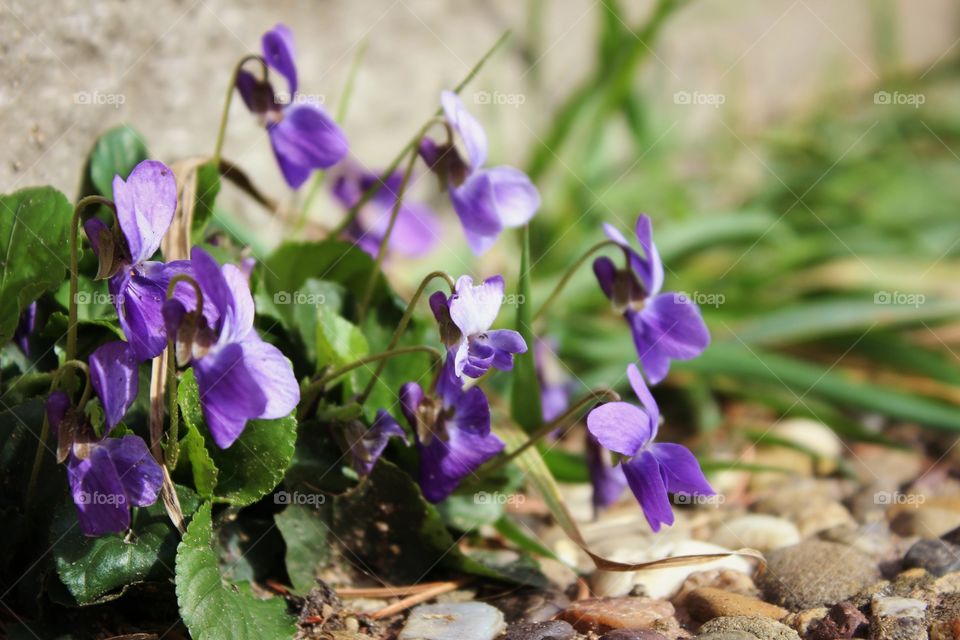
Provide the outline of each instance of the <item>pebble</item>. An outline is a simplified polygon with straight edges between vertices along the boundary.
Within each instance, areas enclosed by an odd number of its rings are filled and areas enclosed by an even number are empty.
[[[669,599],[677,593],[688,577],[695,573],[717,569],[733,570],[750,576],[754,571],[754,562],[742,556],[731,556],[724,558],[690,565],[636,572],[634,585],[643,589],[644,594],[652,598]],[[686,555],[721,553],[729,553],[730,549],[706,542],[691,540],[654,546],[651,550],[652,559]]]
[[[891,448],[883,445],[870,443],[857,443],[852,446],[853,454],[849,461],[854,472],[863,483],[868,484],[881,480],[893,486],[899,486],[912,480],[922,473],[924,465],[923,457],[915,451]]]
[[[402,630],[398,636],[398,640],[447,640],[454,638],[461,640],[491,640],[501,634],[506,627],[502,612],[496,608],[482,602],[462,602],[449,604],[420,605],[412,610]]]
[[[915,568],[919,567],[938,577],[948,573],[960,570],[960,547],[939,539],[921,539],[912,545],[905,555],[903,563],[905,567]]]
[[[580,633],[602,632],[621,628],[667,631],[679,627],[673,616],[675,612],[673,605],[668,602],[644,597],[586,599],[574,602],[559,614],[559,618],[568,622]]]
[[[758,584],[768,600],[794,610],[810,609],[818,606],[831,605],[845,600],[879,579],[879,572],[875,563],[870,557],[850,547],[832,542],[811,539],[792,546],[771,551],[767,556],[767,570],[758,577]]]
[[[869,622],[868,618],[856,607],[852,603],[842,602],[830,608],[826,616],[811,623],[808,628],[808,637],[812,640],[820,640],[849,639],[862,630]]]
[[[794,418],[784,420],[774,426],[770,434],[786,441],[792,442],[817,455],[814,468],[819,475],[828,475],[837,469],[837,462],[844,450],[844,445],[833,429],[821,422],[806,418]]]
[[[741,595],[714,588],[699,588],[689,592],[684,601],[686,606],[691,615],[695,620],[703,622],[719,617],[742,616],[759,616],[776,620],[780,620],[789,614],[787,610],[759,599]]]
[[[872,620],[869,636],[871,640],[926,640],[927,636],[926,617],[927,604],[921,600],[906,598],[875,596],[871,603]]]
[[[654,631],[639,629],[615,629],[601,636],[600,640],[668,640],[665,636]]]
[[[931,640],[954,640],[960,637],[960,593],[952,593],[941,597],[938,604],[929,612],[931,620],[929,630]]]
[[[696,640],[757,640],[756,636],[745,631],[735,630],[726,630],[722,631],[710,632],[696,636]]]
[[[893,559],[899,559],[899,555],[896,555],[896,546],[888,526],[884,520],[877,522],[871,522],[855,527],[843,526],[830,529],[821,532],[818,537],[828,541],[840,543],[854,548],[878,560]]]
[[[904,537],[917,536],[923,538],[937,538],[949,532],[960,525],[960,510],[941,504],[936,504],[931,500],[911,508],[891,509],[888,513],[891,530]]]
[[[763,514],[748,514],[734,519],[728,522],[720,524],[711,540],[714,543],[727,548],[735,548],[748,547],[764,552],[774,549],[795,544],[801,541],[800,532],[795,524],[788,520],[776,516]]]
[[[567,622],[560,620],[550,620],[550,621],[519,623],[511,625],[503,637],[503,640],[571,640],[575,637],[576,633],[572,626]]]
[[[711,587],[746,596],[755,597],[759,595],[759,591],[756,587],[751,577],[743,573],[726,569],[714,569],[716,570],[703,571],[692,574],[686,579],[673,600],[675,604],[682,603],[687,595],[694,590],[701,587]]]
[[[776,621],[761,617],[731,616],[729,617],[718,617],[703,624],[698,631],[699,638],[710,636],[712,640],[722,640],[714,634],[736,632],[744,632],[759,640],[801,640],[796,631],[787,626]],[[729,636],[724,636],[724,639],[734,640]]]

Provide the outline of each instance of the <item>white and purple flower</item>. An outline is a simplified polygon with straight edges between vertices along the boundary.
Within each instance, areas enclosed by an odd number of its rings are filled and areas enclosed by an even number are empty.
[[[611,402],[595,408],[587,416],[587,426],[590,434],[606,449],[623,457],[620,463],[626,482],[638,501],[654,533],[664,524],[673,525],[674,517],[668,493],[685,493],[693,495],[715,495],[714,491],[704,476],[696,459],[686,447],[671,443],[654,443],[660,420],[659,408],[637,367],[631,363],[627,369],[628,379],[643,408],[624,402]],[[610,475],[601,486],[602,491],[614,492],[616,480]]]
[[[348,142],[342,130],[319,105],[299,99],[297,70],[294,60],[293,34],[286,25],[279,24],[262,37],[263,57],[267,64],[282,75],[288,83],[290,102],[286,104],[279,103],[270,82],[259,80],[249,72],[242,70],[238,73],[236,87],[249,110],[262,118],[280,169],[287,184],[294,189],[299,188],[308,178],[313,170],[329,168],[341,160],[348,152]]]
[[[459,136],[466,150],[466,159],[462,157],[453,144],[439,145],[430,138],[423,138],[419,150],[421,157],[439,176],[448,189],[451,201],[463,227],[468,244],[473,252],[479,255],[487,251],[494,243],[503,229],[524,226],[533,216],[541,204],[539,193],[526,174],[516,168],[505,166],[484,168],[487,157],[487,138],[479,122],[467,111],[459,97],[451,91],[441,93],[441,103],[447,122],[454,133]]]
[[[490,330],[504,300],[504,280],[500,275],[489,278],[479,285],[474,285],[471,277],[464,275],[457,280],[454,293],[448,296],[439,291],[431,295],[429,302],[440,328],[441,338],[453,357],[455,375],[477,378],[485,374],[491,366],[501,370],[511,370],[513,366],[513,355],[526,352],[527,345],[519,333],[512,330]]]
[[[636,350],[645,374],[653,385],[662,381],[668,373],[671,360],[696,358],[709,345],[710,336],[697,305],[683,294],[674,292],[660,293],[664,277],[663,266],[652,238],[651,218],[642,214],[637,218],[635,234],[645,255],[641,258],[618,229],[608,224],[603,225],[607,236],[622,248],[626,257],[627,266],[619,270],[609,257],[601,257],[594,261],[593,268],[599,284],[618,312],[623,313],[631,330]]]
[[[478,386],[464,391],[462,380],[455,374],[453,359],[448,357],[440,374],[435,395],[426,395],[419,384],[412,382],[405,384],[400,391],[400,400],[403,413],[413,429],[420,454],[419,484],[426,499],[434,503],[442,501],[453,492],[462,480],[503,450],[505,445],[491,430],[490,408],[486,396]]]

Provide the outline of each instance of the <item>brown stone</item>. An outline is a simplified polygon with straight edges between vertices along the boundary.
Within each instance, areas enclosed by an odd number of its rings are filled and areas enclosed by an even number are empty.
[[[777,620],[784,618],[789,612],[785,609],[758,599],[714,588],[696,588],[685,597],[685,605],[694,619],[700,622],[704,622],[718,617],[729,616],[760,616]]]
[[[673,605],[668,602],[642,597],[623,597],[621,598],[590,599],[573,602],[562,612],[557,617],[568,622],[581,633],[600,632],[623,628],[653,630],[675,637],[678,626],[674,616],[675,611]]]

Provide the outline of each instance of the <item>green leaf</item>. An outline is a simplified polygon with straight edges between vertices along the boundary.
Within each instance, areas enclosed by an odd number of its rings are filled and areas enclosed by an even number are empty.
[[[249,505],[271,492],[281,481],[293,458],[297,429],[297,419],[292,415],[273,420],[249,420],[240,437],[227,449],[220,449],[213,441],[206,424],[203,420],[196,381],[191,370],[182,377],[178,390],[178,396],[189,400],[183,413],[202,433],[213,468],[219,470],[214,495],[215,500],[239,506]],[[201,469],[208,478],[210,472],[206,462],[202,462]]]
[[[69,229],[74,209],[62,193],[50,187],[35,187],[20,190],[12,194],[0,196],[0,344],[8,343],[15,331],[20,313],[45,292],[56,288],[64,281],[69,270]]]
[[[199,166],[196,171],[196,188],[192,227],[192,236],[195,243],[202,242],[207,225],[214,215],[215,202],[221,187],[221,182],[219,168],[210,161]]]
[[[105,132],[97,140],[88,158],[85,173],[85,184],[82,189],[83,195],[98,193],[112,200],[112,183],[115,176],[119,175],[125,180],[136,165],[150,156],[142,136],[128,125],[121,125]]]
[[[742,384],[765,382],[776,384],[790,390],[799,404],[806,394],[831,400],[836,403],[876,412],[907,421],[913,421],[954,432],[960,431],[960,408],[914,396],[895,389],[857,381],[835,370],[824,370],[822,366],[809,364],[791,357],[729,343],[718,342],[714,344],[697,359],[675,363],[677,368],[710,376],[732,376]]]
[[[512,375],[513,384],[511,394],[511,414],[516,422],[529,431],[536,429],[543,422],[539,382],[537,376],[534,357],[535,337],[533,332],[530,259],[529,227],[525,226],[521,231],[522,243],[519,278],[517,293],[518,305],[517,309],[516,330],[520,333],[527,345],[526,353],[516,355]]]
[[[190,465],[195,486],[200,497],[206,499],[211,498],[217,485],[219,472],[208,450],[203,436],[200,431],[200,425],[204,424],[199,399],[199,394],[192,369],[184,373],[184,380],[177,388],[178,403],[186,432],[180,443],[183,455],[181,459]],[[185,383],[189,377],[189,383]]]
[[[317,332],[316,337],[317,371],[329,366],[335,368],[343,366],[369,354],[369,348],[365,337],[358,327],[323,305],[317,308]]]
[[[276,514],[274,518],[286,544],[285,565],[293,586],[298,593],[305,594],[316,584],[317,568],[325,566],[330,556],[329,525],[330,509],[322,505],[314,506],[299,504],[291,504],[280,513]]]
[[[176,592],[182,618],[194,640],[221,640],[225,638],[236,640],[289,640],[296,632],[295,620],[286,613],[286,604],[280,599],[260,600],[224,582],[219,571],[217,555],[212,546],[213,540],[210,503],[205,503],[199,508],[177,550],[176,565]]]
[[[89,605],[119,598],[131,585],[141,582],[166,580],[171,577],[179,536],[160,500],[147,508],[134,508],[130,534],[113,534],[97,537],[86,537],[79,529],[75,505],[68,499],[58,509],[49,535],[58,576],[78,605]],[[188,516],[196,510],[198,502],[195,494],[187,488],[176,487],[184,514]]]

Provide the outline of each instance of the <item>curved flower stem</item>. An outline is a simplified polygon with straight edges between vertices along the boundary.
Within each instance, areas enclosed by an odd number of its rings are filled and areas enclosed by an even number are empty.
[[[382,362],[396,356],[419,352],[427,353],[432,356],[434,361],[433,365],[435,370],[439,371],[442,365],[442,353],[435,348],[424,345],[414,345],[385,351],[359,359],[353,362],[326,373],[316,380],[310,383],[301,395],[306,399],[300,404],[306,409],[312,406],[317,394],[324,388],[326,384],[347,373],[362,366],[376,362]],[[376,374],[373,379],[376,380]]]
[[[555,287],[553,291],[536,312],[533,317],[534,321],[538,320],[551,306],[576,272],[594,253],[608,246],[620,246],[614,241],[609,239],[597,243],[591,247],[570,267],[569,267]]]
[[[581,410],[585,406],[593,402],[602,400],[611,401],[620,401],[620,395],[611,389],[602,388],[591,390],[583,397],[565,411],[562,415],[551,421],[542,425],[530,435],[529,439],[520,447],[507,455],[497,459],[482,469],[482,473],[489,473],[506,465],[546,436],[558,428]]]
[[[422,280],[418,288],[408,303],[403,315],[392,337],[385,350],[389,352],[394,349],[408,326],[420,298],[431,281],[437,278],[443,278],[448,285],[452,294],[455,290],[455,281],[448,273],[441,271],[433,271]],[[360,405],[364,402],[371,392],[378,378],[386,364],[386,360],[381,360],[372,377],[359,397]]]
[[[79,246],[79,226],[81,215],[84,209],[91,205],[102,205],[110,207],[116,216],[116,207],[112,201],[102,196],[94,195],[82,198],[75,207],[71,223],[70,252],[71,259],[70,268],[70,281],[68,307],[68,327],[66,351],[66,361],[75,360],[77,345],[77,311]]]
[[[220,160],[232,98],[238,76],[244,65],[251,60],[256,60],[260,62],[263,72],[262,79],[265,83],[268,78],[269,71],[266,61],[262,56],[255,54],[248,54],[239,60],[235,66],[228,87],[221,116],[218,133],[213,154],[213,161],[215,166],[220,167]]]
[[[165,462],[168,468],[172,470],[176,467],[179,451],[179,411],[177,393],[177,377],[176,340],[175,336],[168,336],[167,351],[167,392],[169,422],[165,452]],[[173,299],[176,286],[179,282],[186,282],[193,287],[196,298],[195,314],[202,315],[204,300],[202,290],[198,282],[190,276],[182,273],[173,276],[168,284],[167,293],[167,300]]]
[[[358,201],[349,211],[345,218],[330,232],[330,237],[338,237],[355,220],[360,210],[382,187],[397,168],[410,150],[417,151],[420,135],[418,134],[405,145],[390,164],[381,174],[379,180],[364,192]],[[454,89],[454,93],[459,94],[468,83],[473,79],[488,60],[511,35],[511,31],[507,29],[497,40]],[[431,117],[431,121],[442,114],[442,108],[438,108]]]
[[[29,509],[36,491],[36,486],[43,463],[43,451],[50,433],[50,427],[46,409],[44,409],[41,430],[28,484],[25,496],[24,506],[25,510]],[[80,403],[78,407],[82,411],[91,394],[91,383],[89,371],[87,364],[78,360],[66,360],[53,376],[48,394],[53,392],[58,386],[61,376],[67,369],[80,369],[85,375],[86,381]]]
[[[202,290],[199,284],[195,279],[185,273],[180,273],[173,276],[168,283],[167,294],[167,300],[171,300],[174,296],[176,285],[181,282],[185,282],[191,285],[195,293],[196,299],[195,311],[202,314],[204,299]]]

